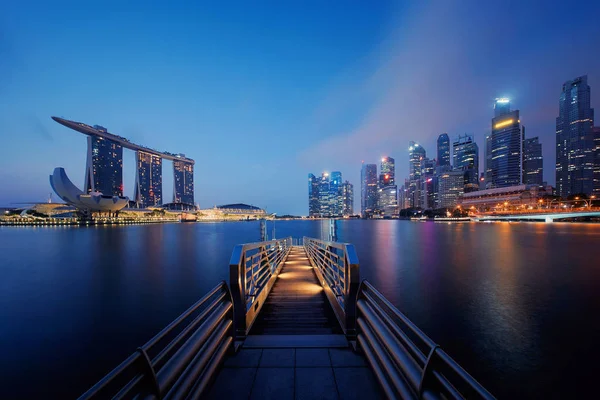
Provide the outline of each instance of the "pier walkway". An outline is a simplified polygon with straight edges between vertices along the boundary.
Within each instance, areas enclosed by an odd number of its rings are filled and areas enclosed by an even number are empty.
[[[230,262],[230,280],[217,286],[80,397],[84,399],[257,399],[465,399],[493,399],[492,395],[372,286],[359,278],[359,262],[352,244],[323,241],[306,237],[297,241],[291,238],[239,245],[234,248]]]

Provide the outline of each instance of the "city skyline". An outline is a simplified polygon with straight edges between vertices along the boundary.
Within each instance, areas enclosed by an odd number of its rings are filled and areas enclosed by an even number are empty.
[[[592,91],[592,108],[598,107],[600,56],[588,50],[600,46],[600,26],[585,23],[569,28],[562,25],[563,15],[558,6],[533,2],[521,5],[516,15],[510,7],[474,2],[454,6],[435,1],[427,4],[399,4],[384,2],[375,5],[357,4],[341,8],[334,4],[280,5],[264,8],[246,5],[176,8],[167,10],[158,5],[120,5],[103,9],[84,4],[73,6],[8,4],[1,18],[3,28],[0,52],[6,61],[0,68],[4,106],[0,112],[0,129],[6,136],[0,185],[11,189],[0,194],[0,205],[23,201],[45,201],[51,191],[46,176],[55,166],[64,166],[78,185],[83,183],[85,138],[70,136],[48,118],[52,114],[100,124],[137,142],[177,149],[196,159],[194,198],[203,207],[239,201],[264,207],[280,214],[306,214],[305,171],[340,169],[355,186],[355,209],[359,202],[360,161],[378,163],[383,155],[396,158],[396,184],[400,187],[409,170],[404,160],[409,139],[419,142],[433,159],[438,135],[447,131],[451,139],[466,132],[473,134],[479,149],[481,167],[495,97],[510,97],[527,131],[526,137],[538,137],[543,146],[544,179],[554,186],[555,138],[558,99],[563,82],[587,74]],[[123,154],[124,195],[134,199],[136,161],[133,154]],[[175,179],[164,162],[162,199],[170,198]],[[512,69],[494,60],[509,51],[518,61]],[[257,154],[248,150],[249,138],[260,146],[276,149]],[[580,3],[590,13],[600,11],[600,5]],[[109,18],[114,30],[102,30]],[[558,48],[561,54],[562,63],[555,63]],[[506,39],[501,44],[494,40],[500,35]],[[68,17],[70,24],[55,24]],[[332,14],[339,16],[331,25]]]

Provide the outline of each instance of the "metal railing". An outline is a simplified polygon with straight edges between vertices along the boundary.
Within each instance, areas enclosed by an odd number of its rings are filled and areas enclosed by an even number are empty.
[[[222,282],[166,327],[162,331],[134,353],[79,398],[82,399],[101,399],[110,398],[123,399],[152,397],[162,399],[197,398],[203,394],[210,383],[217,369],[233,343],[233,306],[231,294],[226,283]]]
[[[237,245],[234,249],[230,261],[230,284],[235,312],[235,322],[236,338],[242,339],[246,336],[263,305],[292,246],[292,237],[288,238],[255,243]]]
[[[357,341],[369,362],[383,390],[388,398],[463,399],[494,399],[490,393],[404,315],[397,310],[391,303],[368,282],[363,281],[358,291],[357,304]]]
[[[314,268],[318,278],[341,326],[348,338],[352,339],[355,334],[356,310],[356,296],[359,284],[359,262],[353,245],[342,243],[324,241],[312,238],[304,237],[303,244],[311,264]]]

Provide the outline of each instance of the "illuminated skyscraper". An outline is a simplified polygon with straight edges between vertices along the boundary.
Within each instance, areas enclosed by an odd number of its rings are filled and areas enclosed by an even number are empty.
[[[543,164],[542,145],[539,141],[537,137],[525,139],[523,145],[523,184],[534,184],[539,186],[543,185]]]
[[[330,190],[330,178],[328,173],[323,172],[319,180],[319,216],[332,216],[332,198]]]
[[[343,185],[342,177],[342,173],[338,171],[334,171],[331,173],[330,180],[329,188],[330,194],[330,209],[331,215],[336,216],[342,215],[343,204],[342,191],[342,183]]]
[[[319,180],[314,174],[310,173],[308,175],[308,189],[309,211],[309,216],[315,217],[319,215],[320,211],[319,204]]]
[[[142,208],[150,206],[156,206],[162,204],[162,161],[161,157],[140,151],[136,151],[136,163],[137,169],[134,198],[138,207]]]
[[[559,100],[559,115],[556,120],[556,191],[559,196],[565,197],[570,195],[582,193],[588,195],[593,193],[594,149],[594,135],[592,130],[594,123],[594,111],[591,107],[590,94],[590,88],[587,82],[587,76],[582,76],[572,80],[568,81],[563,84]]]
[[[497,188],[513,186],[521,184],[522,180],[522,128],[520,123],[519,110],[510,111],[510,100],[503,98],[496,100],[495,107],[495,116],[492,120],[491,143],[491,158],[489,168],[489,178],[487,182],[487,188]]]
[[[354,197],[353,186],[350,182],[346,181],[341,185],[342,210],[342,215],[349,216],[354,214],[354,210],[353,206],[354,202]]]
[[[458,201],[458,198],[464,194],[464,172],[459,170],[454,170],[452,171],[444,172],[439,178],[439,208],[452,208],[456,206]]]
[[[386,186],[390,186],[395,185],[395,160],[391,157],[383,157],[381,161],[380,171],[379,178],[379,184],[380,188]]]
[[[421,194],[420,196],[421,186],[422,163],[426,158],[426,152],[424,148],[414,141],[410,141],[409,144],[409,188],[408,186],[410,206],[416,208],[421,206]]]
[[[449,166],[451,157],[450,152],[450,142],[449,137],[447,133],[442,133],[444,134],[440,134],[437,140],[437,166]]]
[[[123,149],[121,145],[113,141],[97,136],[88,136],[88,148],[86,172],[85,192],[89,193],[93,191],[100,192],[105,195],[112,196],[123,196]]]
[[[460,135],[453,143],[453,159],[454,169],[464,171],[465,184],[464,191],[467,192],[478,190],[479,186],[479,152],[478,147],[474,140],[472,135],[468,134]]]
[[[593,127],[594,137],[594,151],[595,155],[594,170],[594,186],[593,193],[597,199],[600,199],[600,127]]]
[[[185,161],[175,160],[173,161],[174,179],[174,197],[173,202],[178,203],[194,204],[194,180],[193,173],[194,164]]]
[[[377,206],[377,166],[374,164],[365,164],[363,163],[361,171],[361,215],[364,217],[370,216]]]

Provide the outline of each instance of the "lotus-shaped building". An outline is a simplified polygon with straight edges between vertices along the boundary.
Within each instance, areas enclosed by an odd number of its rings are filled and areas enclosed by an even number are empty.
[[[128,205],[129,198],[121,196],[108,196],[98,192],[91,192],[87,194],[82,191],[73,184],[67,176],[63,167],[57,167],[49,178],[51,186],[56,194],[64,201],[82,211],[97,212],[116,212]]]

